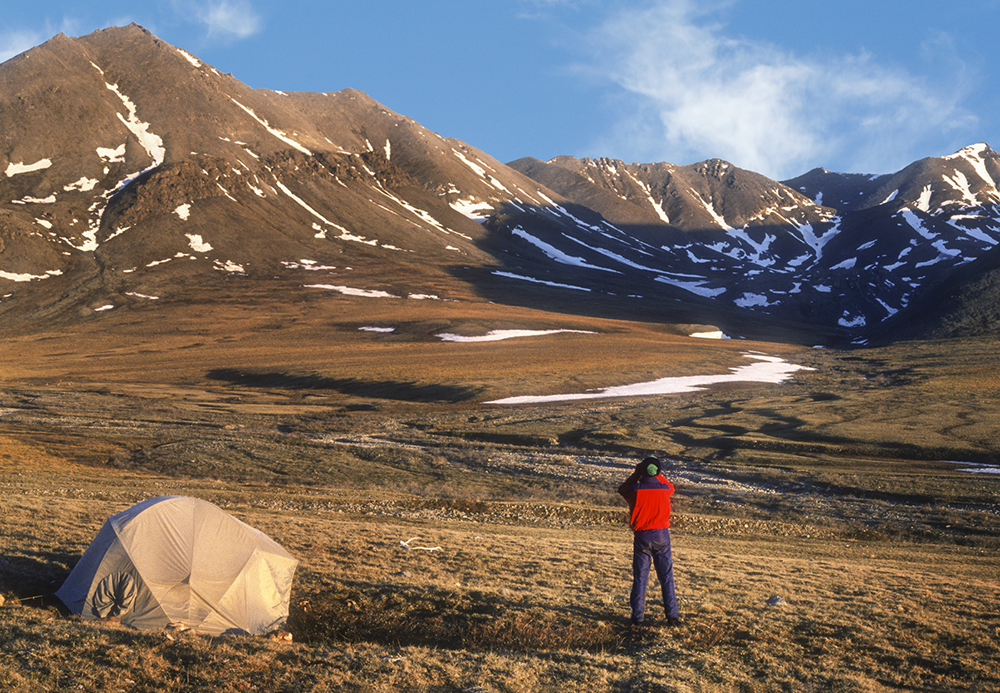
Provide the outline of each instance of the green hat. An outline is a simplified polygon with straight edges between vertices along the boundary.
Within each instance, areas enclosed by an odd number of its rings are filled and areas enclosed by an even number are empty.
[[[650,477],[657,476],[660,472],[660,462],[658,458],[650,456],[645,458],[642,462],[646,465],[643,467],[645,475]]]

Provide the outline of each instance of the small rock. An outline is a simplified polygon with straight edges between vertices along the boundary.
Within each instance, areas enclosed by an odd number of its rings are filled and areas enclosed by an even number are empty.
[[[777,595],[772,595],[766,602],[768,606],[781,606],[786,604],[786,602],[781,596]]]

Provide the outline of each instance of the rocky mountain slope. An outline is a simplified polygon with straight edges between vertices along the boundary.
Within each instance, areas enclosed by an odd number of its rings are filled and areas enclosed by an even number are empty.
[[[60,36],[0,66],[0,221],[0,309],[9,319],[76,316],[96,309],[212,290],[228,277],[260,282],[283,278],[297,286],[354,274],[365,291],[384,290],[404,276],[410,292],[423,295],[452,285],[450,266],[496,264],[479,246],[486,233],[479,221],[496,201],[517,197],[533,204],[545,204],[537,184],[464,143],[443,138],[353,90],[327,94],[295,94],[252,89],[133,25],[72,39]]]
[[[623,232],[612,254],[596,237],[608,231],[592,225],[568,222],[532,239],[538,248],[545,243],[550,257],[577,255],[580,262],[646,277],[767,316],[782,317],[842,331],[842,335],[861,342],[871,335],[882,335],[894,316],[918,313],[932,300],[940,312],[948,309],[935,300],[938,286],[955,280],[971,262],[996,268],[995,249],[1000,241],[1000,157],[982,142],[950,156],[922,160],[893,175],[869,176],[814,171],[782,184],[715,159],[688,166],[626,164],[622,161],[557,158],[547,163],[525,158],[510,165],[578,203],[603,214],[603,222]],[[513,235],[527,237],[530,222],[527,215],[513,215],[505,222]]]
[[[580,314],[625,315],[666,322],[712,322],[733,335],[845,343],[884,336],[903,316],[937,310],[935,325],[951,320],[937,287],[963,292],[964,269],[974,262],[981,277],[998,268],[1000,157],[984,144],[913,164],[896,174],[873,177],[816,170],[782,184],[716,159],[687,166],[559,157],[547,162],[524,159],[505,165],[467,144],[440,136],[354,90],[325,94],[254,90],[133,24],[71,39],[60,35],[0,66],[0,318],[11,330],[35,324],[98,319],[103,312],[170,301],[196,302],[251,295],[287,301],[316,290],[443,299],[472,298],[528,304]],[[959,320],[958,333],[996,329],[986,320]]]

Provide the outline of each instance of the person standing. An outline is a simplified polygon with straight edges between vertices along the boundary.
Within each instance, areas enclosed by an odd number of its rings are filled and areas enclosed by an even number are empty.
[[[633,552],[633,582],[630,595],[631,621],[633,625],[641,625],[644,619],[645,597],[651,563],[660,581],[665,612],[668,626],[677,626],[681,624],[675,593],[670,531],[671,498],[675,487],[661,474],[664,466],[658,458],[650,456],[643,459],[618,490],[627,502],[630,510],[630,525],[634,533]]]

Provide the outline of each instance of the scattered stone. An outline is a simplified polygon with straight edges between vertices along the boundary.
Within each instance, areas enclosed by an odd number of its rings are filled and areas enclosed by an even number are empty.
[[[781,596],[777,595],[773,595],[768,599],[766,601],[767,605],[772,607],[777,606],[782,606],[786,604],[786,602]]]

